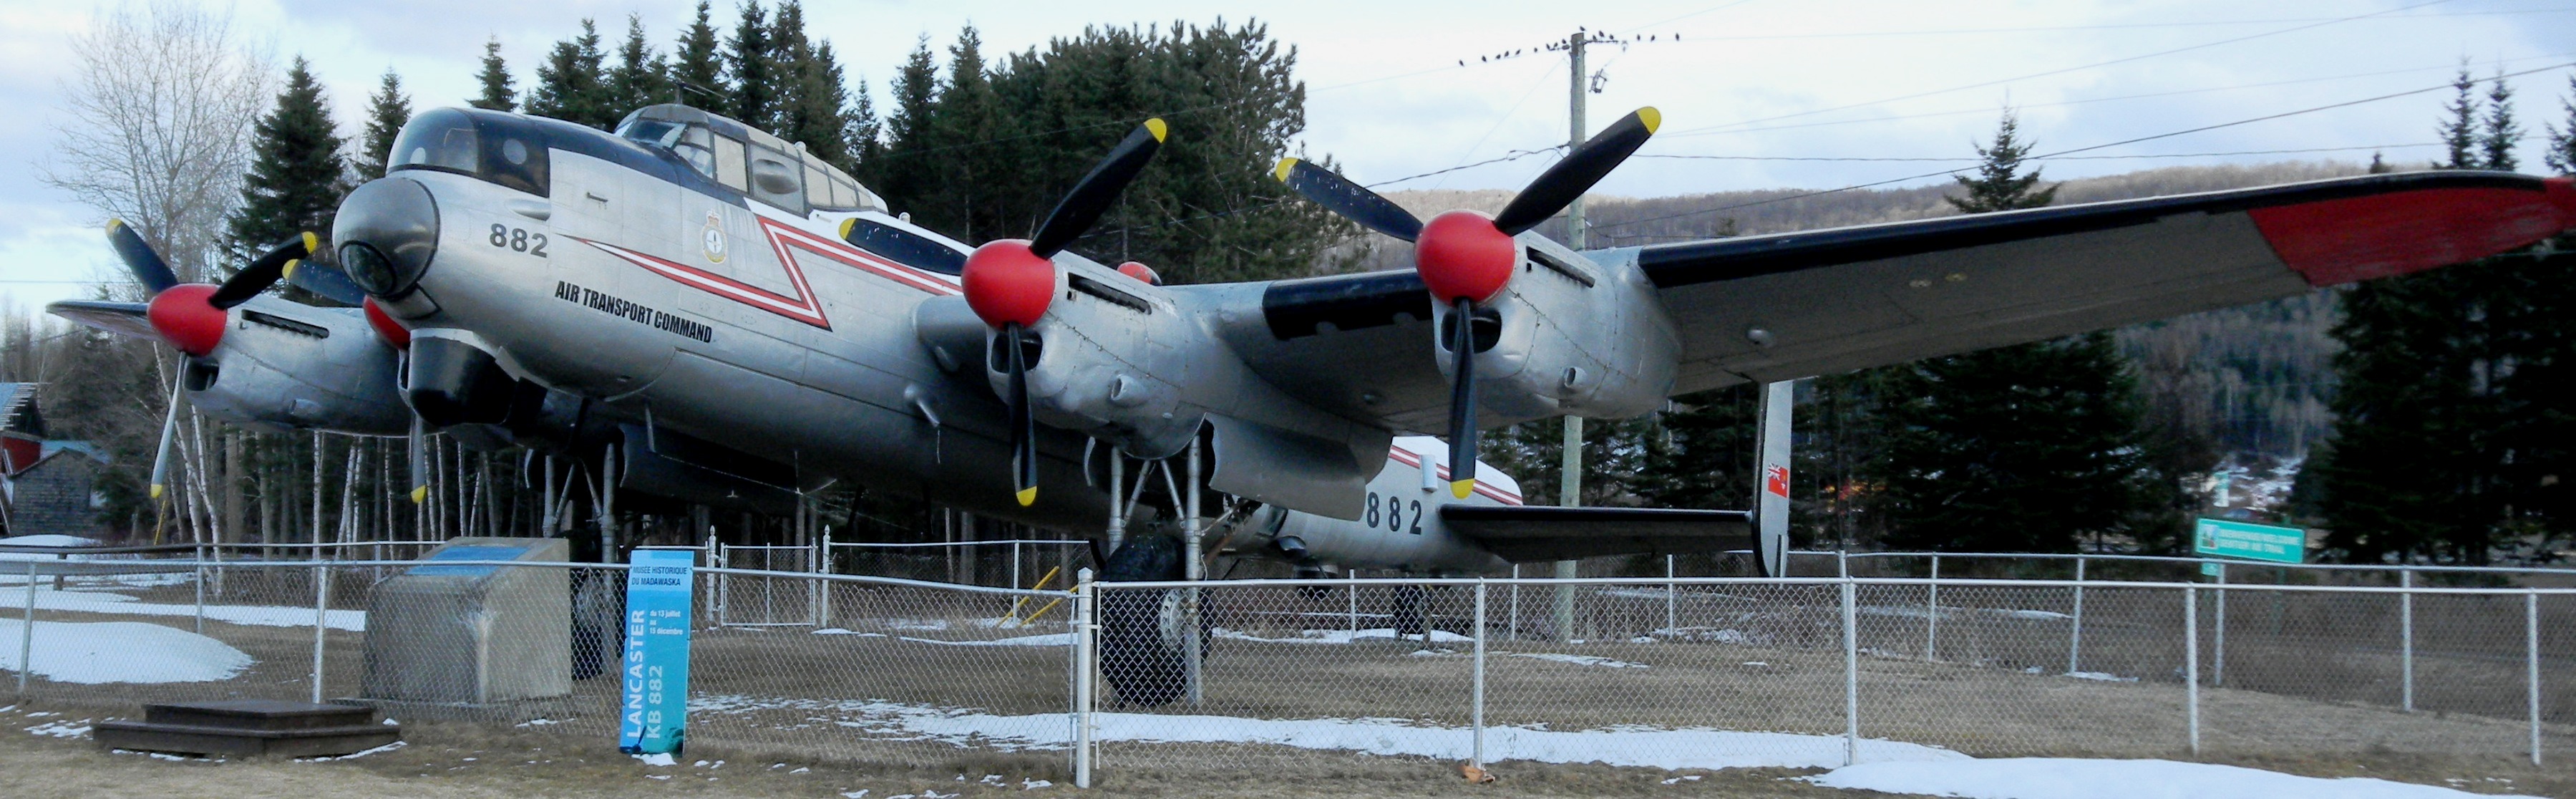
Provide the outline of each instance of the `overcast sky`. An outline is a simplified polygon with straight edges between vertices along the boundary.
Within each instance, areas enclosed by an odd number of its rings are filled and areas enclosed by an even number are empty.
[[[1932,2],[1921,0],[1657,0],[1619,3],[1425,2],[871,2],[812,0],[810,34],[834,42],[849,72],[883,101],[887,80],[921,34],[943,48],[966,24],[980,28],[988,53],[1022,50],[1091,25],[1258,20],[1298,53],[1298,73],[1310,89],[1304,146],[1373,184],[1561,144],[1567,135],[1567,64],[1552,52],[1486,61],[1481,56],[1537,48],[1580,27],[1659,39],[1630,47],[1594,46],[1590,67],[1604,78],[1590,101],[1593,130],[1635,106],[1658,106],[1665,127],[1642,154],[1722,157],[1634,159],[1597,191],[1638,197],[1774,187],[1826,188],[1916,175],[1964,163],[1788,159],[1969,158],[2003,106],[2016,106],[2043,153],[2098,145],[2446,84],[2463,57],[2480,76],[2576,63],[2576,0],[2387,0]],[[298,53],[313,61],[344,130],[358,129],[366,95],[387,68],[400,72],[418,107],[462,104],[486,38],[496,37],[524,88],[541,53],[593,17],[613,44],[633,12],[663,49],[688,20],[695,0],[457,0],[347,3],[342,0],[243,0],[220,7],[280,63]],[[32,281],[93,277],[111,263],[100,216],[37,179],[69,117],[61,97],[70,41],[106,4],[0,0],[0,151],[0,293],[22,305],[87,294],[87,286]],[[2402,163],[2429,161],[2445,90],[2089,151],[2083,155],[2181,155],[2185,157],[2048,161],[2048,177],[2078,177],[2168,165],[2329,158],[2366,162],[2375,146]],[[2524,170],[2538,172],[2542,123],[2566,124],[2569,70],[2562,66],[2512,80],[2525,126]],[[1541,154],[1383,186],[1404,188],[1516,188],[1553,160]],[[2299,154],[2220,155],[2314,148],[2356,148]],[[718,3],[718,23],[730,29],[729,0]]]

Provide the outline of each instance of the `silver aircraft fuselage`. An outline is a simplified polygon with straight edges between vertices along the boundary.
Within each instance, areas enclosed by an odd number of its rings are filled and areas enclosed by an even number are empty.
[[[1027,508],[1011,502],[1005,409],[986,380],[982,330],[945,348],[927,340],[940,326],[924,317],[963,312],[955,269],[970,248],[887,213],[865,189],[780,147],[763,148],[765,133],[716,130],[750,138],[754,172],[765,152],[808,183],[765,202],[760,183],[722,167],[691,175],[687,160],[609,134],[518,116],[543,158],[542,193],[461,168],[434,168],[438,154],[398,142],[390,174],[352,193],[335,246],[351,244],[353,209],[417,187],[432,205],[433,251],[399,291],[377,294],[382,306],[419,340],[448,339],[487,353],[513,377],[592,400],[600,413],[791,466],[804,487],[840,477],[999,519],[1067,530],[1096,530],[1109,519],[1103,455],[1081,432],[1039,425],[1039,498]],[[1368,489],[1380,512],[1351,521],[1271,508],[1232,539],[1237,552],[1281,556],[1269,543],[1287,535],[1304,543],[1303,561],[1362,568],[1459,571],[1499,568],[1503,561],[1444,530],[1435,509],[1445,503],[1518,504],[1512,483],[1487,470],[1489,490],[1460,501],[1416,478],[1423,453],[1440,442],[1422,437],[1392,447]],[[1151,286],[1069,252],[1058,265],[1204,327],[1214,295]],[[887,254],[852,244],[890,237],[915,248]],[[1239,392],[1251,403],[1268,402],[1257,385]],[[487,160],[498,147],[472,143]],[[1100,301],[1068,290],[1064,300]]]

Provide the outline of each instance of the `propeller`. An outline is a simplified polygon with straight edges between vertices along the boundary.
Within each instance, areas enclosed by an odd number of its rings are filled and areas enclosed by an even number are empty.
[[[1535,227],[1571,204],[1646,142],[1660,124],[1660,112],[1647,106],[1630,113],[1579,145],[1520,191],[1498,214],[1491,216],[1468,210],[1447,211],[1425,222],[1384,197],[1332,171],[1298,158],[1281,159],[1272,175],[1305,198],[1371,230],[1416,244],[1416,268],[1436,302],[1451,308],[1450,327],[1438,334],[1453,355],[1453,389],[1450,413],[1452,494],[1463,500],[1475,489],[1478,429],[1475,423],[1473,373],[1473,313],[1507,287],[1520,256],[1514,237]]]
[[[1029,330],[1047,311],[1057,286],[1056,268],[1051,258],[1092,226],[1151,159],[1168,134],[1167,125],[1159,117],[1140,124],[1069,191],[1029,239],[1001,239],[982,244],[968,257],[962,272],[962,290],[969,305],[986,324],[1000,332],[999,342],[1008,350],[1002,359],[1008,378],[1005,400],[1009,407],[1014,497],[1020,506],[1034,505],[1037,490],[1034,423],[1028,395],[1026,346],[1038,342]]]
[[[311,261],[290,262],[283,272],[285,281],[312,294],[346,305],[355,306],[363,305],[369,296],[349,278],[343,270],[333,264]]]

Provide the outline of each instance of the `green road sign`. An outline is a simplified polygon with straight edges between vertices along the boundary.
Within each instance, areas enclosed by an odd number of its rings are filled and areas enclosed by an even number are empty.
[[[2304,562],[2306,537],[2304,529],[2205,518],[2196,520],[2194,554],[2286,563]]]

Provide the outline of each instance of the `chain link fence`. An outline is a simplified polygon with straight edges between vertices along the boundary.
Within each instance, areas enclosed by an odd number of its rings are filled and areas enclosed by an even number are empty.
[[[696,578],[688,739],[693,747],[941,769],[971,758],[1019,759],[1114,784],[1121,774],[1353,767],[1388,758],[1428,764],[1539,761],[1669,768],[1830,767],[1861,761],[1959,757],[2402,754],[2535,762],[2576,745],[2576,589],[2415,584],[2396,586],[1903,577],[1279,580],[1081,585],[1074,591],[998,588],[880,577],[709,567]],[[367,702],[400,719],[604,744],[616,731],[623,566],[463,561],[35,560],[0,564],[0,665],[25,699],[127,714],[139,703],[251,698]],[[517,594],[479,605],[408,588],[403,575],[456,567],[488,569]]]

